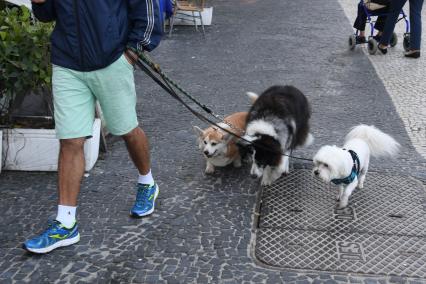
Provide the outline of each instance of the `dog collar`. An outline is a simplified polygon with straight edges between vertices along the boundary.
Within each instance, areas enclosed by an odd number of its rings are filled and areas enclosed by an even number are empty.
[[[352,150],[348,150],[353,160],[353,166],[350,175],[344,178],[340,179],[335,179],[331,180],[331,182],[337,185],[342,184],[348,184],[352,183],[359,174],[360,170],[360,163],[357,153]],[[347,149],[342,149],[345,150]]]

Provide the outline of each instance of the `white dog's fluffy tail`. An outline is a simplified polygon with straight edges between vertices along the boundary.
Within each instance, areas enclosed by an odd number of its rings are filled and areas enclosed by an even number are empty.
[[[361,124],[355,127],[349,132],[345,138],[346,141],[357,138],[362,140],[366,142],[370,149],[371,155],[375,157],[388,156],[393,157],[398,153],[400,145],[395,139],[375,127]]]

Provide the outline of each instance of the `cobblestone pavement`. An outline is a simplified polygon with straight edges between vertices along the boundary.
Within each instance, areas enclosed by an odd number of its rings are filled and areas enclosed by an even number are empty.
[[[403,47],[402,43],[405,30],[404,20],[396,25],[395,31],[398,36],[398,44],[385,56],[368,56],[378,75],[382,81],[388,93],[391,97],[397,111],[402,120],[413,145],[420,154],[426,158],[426,116],[424,115],[426,103],[426,80],[424,80],[424,73],[426,69],[426,57],[424,56],[417,60],[407,60],[403,55]],[[357,6],[350,0],[338,0],[351,23],[353,23],[356,17]],[[422,17],[423,27],[426,23],[426,10],[422,10]],[[358,53],[361,49],[366,55],[368,53],[365,45],[365,48],[356,48]],[[408,1],[403,10],[409,15]],[[422,50],[426,46],[424,40],[422,43]]]
[[[259,184],[248,177],[248,166],[238,169],[228,168],[219,170],[212,176],[203,175],[204,162],[196,147],[191,125],[203,125],[138,70],[136,74],[138,94],[138,110],[141,123],[150,138],[153,164],[153,172],[160,186],[160,193],[155,213],[150,218],[132,219],[127,215],[134,198],[134,184],[137,174],[128,158],[123,142],[116,138],[109,138],[109,150],[85,179],[82,187],[78,217],[82,238],[76,246],[59,249],[47,255],[37,256],[25,253],[19,246],[26,238],[44,228],[48,217],[53,217],[56,209],[56,175],[52,173],[3,172],[0,176],[0,282],[67,283],[129,283],[357,283],[426,283],[425,280],[340,274],[329,272],[270,269],[253,258],[254,212],[259,190]],[[417,152],[383,82],[364,53],[347,51],[347,37],[352,29],[339,3],[335,1],[214,0],[213,26],[207,27],[205,40],[190,27],[178,27],[171,38],[166,38],[152,55],[167,73],[192,94],[222,114],[248,109],[247,91],[261,92],[272,84],[292,84],[298,87],[308,96],[313,106],[312,128],[316,141],[312,147],[294,153],[301,156],[311,157],[318,147],[326,143],[342,143],[343,137],[351,126],[361,123],[373,124],[394,136],[403,146],[400,158],[394,161],[374,159],[371,165],[372,170],[407,175],[426,181],[425,161]],[[400,76],[405,77],[417,72],[403,69]]]

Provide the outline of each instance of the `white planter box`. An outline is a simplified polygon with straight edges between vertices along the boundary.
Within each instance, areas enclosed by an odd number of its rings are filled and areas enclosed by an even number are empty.
[[[212,19],[213,7],[207,7],[209,8],[204,8],[202,13],[201,13],[204,25],[211,25],[212,21]],[[180,13],[188,15],[188,17],[187,18],[191,20],[191,21],[187,21],[175,18],[174,25],[194,25],[193,21],[192,23],[192,13],[190,12],[180,12]],[[201,25],[201,23],[199,19],[196,19],[196,21],[197,25]],[[178,17],[185,17],[184,15],[178,15]],[[196,15],[198,14],[197,12]]]
[[[59,141],[56,137],[54,129],[11,129],[9,130],[4,130],[3,141],[3,159],[5,159],[4,170],[39,171],[57,171],[59,151]],[[93,131],[92,138],[86,140],[84,147],[86,165],[84,170],[88,171],[92,168],[97,160],[99,152],[100,129],[101,125],[100,119],[95,119],[93,126]]]

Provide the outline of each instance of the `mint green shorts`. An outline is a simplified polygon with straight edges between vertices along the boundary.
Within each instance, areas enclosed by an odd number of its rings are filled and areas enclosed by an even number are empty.
[[[52,83],[54,104],[54,113],[56,134],[59,139],[67,139],[85,137],[91,136],[95,113],[95,103],[97,99],[100,104],[107,129],[112,135],[125,135],[138,126],[136,110],[136,94],[134,80],[134,68],[123,55],[119,59],[103,69],[87,72],[81,72],[53,65]]]

